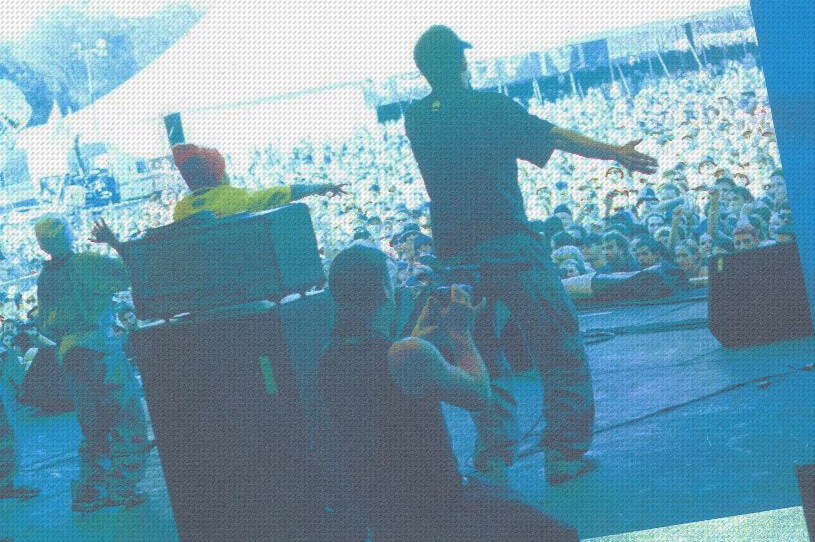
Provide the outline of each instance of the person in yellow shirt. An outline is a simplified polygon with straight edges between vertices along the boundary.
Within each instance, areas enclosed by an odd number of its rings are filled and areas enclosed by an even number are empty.
[[[173,157],[177,168],[191,192],[179,201],[174,208],[173,221],[179,221],[201,211],[210,211],[219,218],[243,212],[254,212],[278,207],[311,195],[321,195],[330,194],[345,195],[344,185],[328,184],[297,184],[286,186],[276,186],[252,192],[242,188],[231,186],[225,168],[224,158],[217,150],[200,147],[190,144],[178,144],[173,147]]]
[[[146,501],[146,494],[136,489],[145,476],[145,462],[150,449],[146,416],[140,400],[140,388],[133,366],[124,354],[121,342],[113,330],[115,320],[113,294],[129,288],[129,275],[121,259],[106,256],[90,251],[74,252],[73,232],[66,218],[59,216],[46,216],[35,224],[34,230],[39,247],[51,258],[44,262],[37,283],[40,332],[57,344],[57,362],[64,372],[83,437],[79,447],[79,466],[78,479],[71,483],[72,511],[91,512],[107,506],[134,507]]]

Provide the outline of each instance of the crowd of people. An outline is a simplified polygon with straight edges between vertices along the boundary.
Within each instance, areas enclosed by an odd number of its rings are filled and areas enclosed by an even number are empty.
[[[537,251],[541,239],[553,261],[533,261],[538,279],[552,263],[571,297],[592,297],[581,278],[631,273],[656,268],[679,277],[682,285],[704,284],[710,257],[794,240],[791,216],[761,72],[750,56],[702,70],[646,79],[634,95],[619,81],[546,103],[513,104],[506,99],[501,110],[529,123],[529,134],[555,134],[548,147],[520,150],[546,169],[522,162],[517,179],[536,242],[513,237],[519,251]],[[421,286],[441,281],[439,264],[457,253],[448,246],[440,250],[431,220],[427,173],[433,162],[427,154],[418,164],[423,119],[359,129],[354,137],[340,142],[304,143],[284,154],[269,146],[246,157],[234,157],[191,145],[174,146],[173,155],[178,174],[168,176],[160,189],[146,200],[99,208],[63,207],[64,219],[42,218],[41,213],[6,225],[0,276],[8,284],[3,301],[3,377],[21,372],[31,361],[30,349],[42,330],[54,338],[75,388],[97,385],[88,369],[110,357],[129,374],[126,335],[139,325],[126,293],[118,293],[118,303],[102,312],[109,316],[116,338],[106,337],[104,345],[80,333],[78,341],[65,343],[70,323],[55,331],[55,319],[70,317],[56,299],[65,294],[58,283],[60,259],[67,254],[94,283],[84,260],[95,261],[94,253],[113,254],[122,242],[142,235],[146,230],[184,219],[203,208],[223,217],[236,212],[267,209],[301,199],[308,201],[326,271],[356,240],[391,257],[396,267],[396,286]],[[555,307],[559,344],[532,341],[537,358],[556,352],[574,360],[575,381],[562,389],[586,396],[580,412],[588,435],[563,437],[575,426],[562,411],[547,406],[547,480],[558,484],[594,468],[582,455],[589,447],[594,405],[585,352],[570,343],[578,335],[568,300],[559,298],[560,284],[523,284],[534,298],[539,287],[546,307]],[[75,488],[74,501],[80,510],[106,506],[95,488],[102,477],[115,477],[118,502],[130,506],[144,500],[133,491],[139,474],[114,463],[113,474],[99,470],[99,447],[86,436],[80,455],[85,481]],[[134,437],[122,444],[122,458],[133,460],[135,472],[143,468],[144,420],[133,400],[132,383],[126,382],[128,409],[116,407],[121,418],[96,431]],[[456,287],[452,297],[463,309],[460,338],[471,340],[473,302]],[[550,326],[520,305],[510,309],[521,327],[540,331]],[[118,274],[93,301],[110,305],[108,297],[127,285]],[[459,202],[464,195],[435,193],[436,217],[446,197]],[[479,216],[474,206],[485,197],[475,193],[468,204],[471,217]],[[485,359],[471,362],[481,375],[493,360]],[[415,378],[396,383],[410,394]],[[489,403],[490,377],[480,383]],[[598,141],[630,141],[618,148]],[[499,239],[506,225],[491,225]],[[602,148],[615,149],[616,164]],[[577,127],[584,136],[558,127]]]
[[[659,158],[662,169],[654,176],[632,175],[617,165],[590,161],[571,155],[557,153],[545,171],[522,162],[519,179],[529,217],[548,235],[564,278],[591,272],[628,271],[649,267],[654,262],[670,262],[682,268],[688,278],[703,277],[709,255],[795,238],[762,73],[750,56],[705,69],[646,80],[636,95],[629,97],[620,81],[546,103],[530,100],[527,110],[560,126],[575,126],[591,137],[614,140],[644,137],[640,148]],[[428,200],[401,121],[373,127],[360,127],[352,138],[343,141],[303,142],[286,153],[267,145],[246,156],[225,156],[232,185],[252,190],[299,183],[331,183],[348,185],[348,197],[311,201],[312,217],[325,263],[354,239],[369,238],[400,259],[406,282],[426,275],[430,251],[413,251],[410,230],[432,237]],[[185,192],[179,175],[167,174],[153,195],[144,201],[90,209],[65,209],[85,249],[93,220],[103,216],[123,240],[172,221],[172,209]],[[22,215],[19,221],[4,224],[0,282],[11,282],[37,273],[44,259],[31,236],[32,220]],[[6,290],[7,301],[22,291],[25,310],[33,307],[32,282]],[[711,198],[718,193],[718,224],[710,226]],[[25,313],[8,306],[5,316],[24,317]]]

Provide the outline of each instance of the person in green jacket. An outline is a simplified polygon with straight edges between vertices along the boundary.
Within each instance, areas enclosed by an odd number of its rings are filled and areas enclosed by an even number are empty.
[[[57,362],[64,370],[83,436],[79,451],[80,461],[79,479],[72,484],[73,510],[81,512],[93,511],[106,506],[134,506],[144,502],[145,496],[136,490],[136,486],[143,477],[146,456],[149,449],[146,417],[140,399],[138,383],[132,366],[123,353],[120,339],[113,332],[115,318],[112,295],[129,287],[129,277],[122,260],[92,252],[74,253],[71,228],[63,217],[45,217],[34,226],[39,246],[52,257],[45,262],[37,284],[40,332],[57,343]]]

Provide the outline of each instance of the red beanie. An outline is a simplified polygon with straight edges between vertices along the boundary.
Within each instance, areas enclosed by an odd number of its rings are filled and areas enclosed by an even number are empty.
[[[175,164],[187,185],[191,190],[218,185],[222,180],[225,170],[225,162],[223,157],[217,150],[200,147],[190,144],[179,144],[172,147]]]

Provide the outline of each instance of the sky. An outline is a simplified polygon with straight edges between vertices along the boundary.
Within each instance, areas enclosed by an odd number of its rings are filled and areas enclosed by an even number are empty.
[[[729,6],[748,6],[747,0],[599,0],[583,3],[546,0],[403,0],[398,2],[333,0],[276,0],[273,4],[254,1],[195,0],[192,5],[209,10],[199,23],[150,65],[86,110],[74,115],[73,123],[112,127],[124,112],[135,113],[153,126],[163,114],[180,111],[188,116],[228,105],[253,103],[260,99],[296,94],[306,89],[317,89],[416,71],[411,52],[418,36],[431,24],[448,24],[475,47],[467,55],[472,60],[544,50],[607,31],[643,25],[651,21],[676,19]],[[11,16],[0,20],[7,27],[18,21],[17,35],[39,15],[65,2],[49,0],[1,0]],[[161,7],[163,2],[147,0],[131,1],[87,0],[72,3],[95,14],[143,15]],[[321,110],[336,110],[338,115],[349,108],[359,111],[362,105],[344,95]],[[254,120],[277,119],[282,114],[269,104],[267,116],[253,111]],[[285,109],[302,115],[290,124],[300,126],[306,122],[301,111],[286,103]],[[133,127],[127,127],[128,135],[135,137]],[[350,124],[340,116],[336,124]],[[331,124],[327,119],[319,119],[321,124]],[[271,130],[277,123],[268,121]]]
[[[141,0],[134,2],[127,0],[33,0],[3,0],[3,14],[0,20],[0,41],[17,41],[26,34],[32,27],[38,17],[62,5],[73,5],[90,13],[111,14],[122,16],[140,16],[147,15],[168,2],[164,0]]]
[[[461,33],[474,33],[480,36],[487,20],[495,31],[481,46],[491,49],[504,49],[502,42],[514,46],[520,42],[531,47],[546,46],[554,40],[553,36],[570,40],[601,31],[638,25],[652,20],[679,17],[732,5],[748,5],[747,0],[596,0],[589,2],[522,0],[518,1],[468,0],[378,2],[370,1],[314,1],[306,3],[289,0],[279,0],[270,4],[253,1],[232,1],[227,7],[222,0],[190,0],[193,6],[253,17],[262,11],[261,19],[272,23],[277,20],[290,21],[296,16],[297,24],[285,26],[293,36],[310,27],[324,28],[326,18],[331,18],[328,26],[336,29],[353,28],[374,18],[387,23],[380,26],[385,35],[392,24],[417,28],[431,21],[449,24]],[[37,17],[61,5],[69,4],[93,14],[111,14],[119,16],[139,16],[148,14],[167,4],[167,0],[3,0],[3,15],[0,19],[0,41],[21,39],[33,25]],[[500,32],[508,27],[520,32]]]

